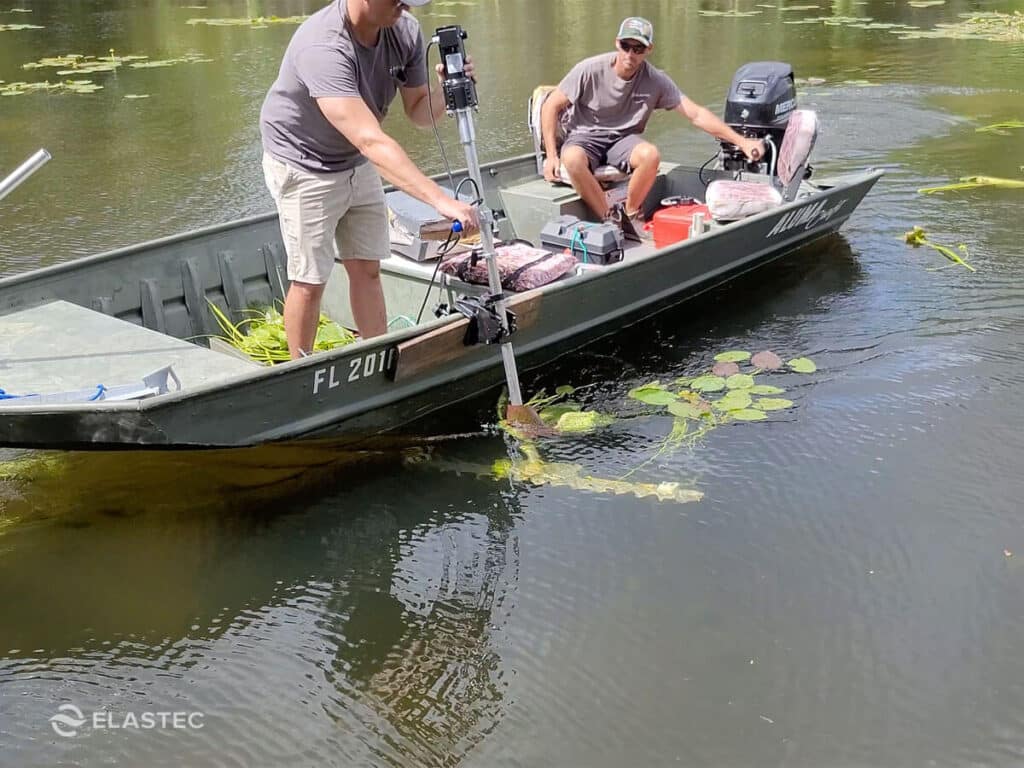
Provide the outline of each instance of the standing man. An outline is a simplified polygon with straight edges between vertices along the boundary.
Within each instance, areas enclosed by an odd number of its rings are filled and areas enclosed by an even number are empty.
[[[616,220],[626,234],[643,235],[641,207],[656,179],[660,158],[658,147],[640,138],[651,115],[657,109],[674,110],[688,118],[694,125],[715,137],[735,143],[752,162],[763,156],[764,148],[762,141],[742,137],[707,109],[689,100],[667,74],[646,61],[653,49],[653,25],[644,18],[628,17],[621,24],[615,42],[616,52],[590,57],[577,64],[543,103],[541,118],[542,137],[546,154],[544,174],[548,182],[560,181],[560,167],[564,165],[574,189],[594,212],[603,218]],[[610,210],[603,190],[593,173],[596,168],[608,164],[627,172],[631,169],[623,222],[619,212]],[[558,134],[560,126],[566,135],[559,152]]]
[[[445,99],[437,92],[430,94],[420,27],[407,8],[426,5],[431,0],[335,0],[301,24],[286,50],[278,77],[267,94],[260,116],[265,181],[276,203],[288,259],[289,289],[283,310],[286,334],[292,359],[308,354],[313,349],[323,291],[337,257],[348,273],[352,314],[363,339],[386,333],[387,321],[379,264],[390,252],[388,215],[380,176],[471,231],[479,226],[475,208],[454,199],[417,169],[400,145],[382,130],[381,124],[396,93],[400,91],[405,114],[416,126],[429,127],[442,113]],[[467,75],[473,72],[467,60]]]

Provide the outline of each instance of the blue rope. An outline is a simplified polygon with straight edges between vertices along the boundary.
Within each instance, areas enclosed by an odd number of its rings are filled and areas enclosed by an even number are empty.
[[[581,222],[574,228],[572,237],[570,241],[570,253],[575,254],[575,246],[577,241],[583,254],[583,263],[588,263],[589,259],[588,249],[583,239],[582,233],[582,229],[590,225],[587,225]]]
[[[98,384],[96,393],[87,400],[90,401],[95,401],[101,398],[103,394],[108,390],[103,384]]]

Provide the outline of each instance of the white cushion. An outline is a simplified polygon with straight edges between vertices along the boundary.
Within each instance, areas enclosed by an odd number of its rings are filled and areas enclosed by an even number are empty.
[[[781,204],[783,200],[781,193],[773,187],[767,184],[726,180],[715,180],[706,189],[706,204],[712,217],[717,220],[736,220],[769,210]]]

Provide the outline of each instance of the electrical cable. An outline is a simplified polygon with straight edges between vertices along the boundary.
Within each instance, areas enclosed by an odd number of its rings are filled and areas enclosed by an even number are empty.
[[[439,149],[449,183],[453,187],[455,186],[454,179],[442,140],[439,133],[432,104],[432,83],[431,79],[432,73],[429,63],[430,48],[435,44],[433,38],[428,45],[425,54],[425,62],[427,89],[428,109],[430,116],[433,133]]]
[[[705,188],[706,189],[709,184],[711,180],[705,181],[703,177],[703,173],[709,163],[719,156],[719,152],[716,152],[703,163],[700,167],[698,171],[698,179]]]

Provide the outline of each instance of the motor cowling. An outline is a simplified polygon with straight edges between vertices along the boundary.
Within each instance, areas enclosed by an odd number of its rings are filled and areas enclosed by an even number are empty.
[[[791,65],[783,62],[764,61],[748,63],[740,67],[734,75],[726,101],[723,121],[743,137],[763,139],[770,138],[777,152],[780,147],[791,114],[797,107],[795,83]],[[767,163],[748,163],[739,148],[729,142],[722,142],[721,165],[724,170],[747,170],[762,172],[769,167]],[[772,165],[773,159],[769,148],[765,160]]]

